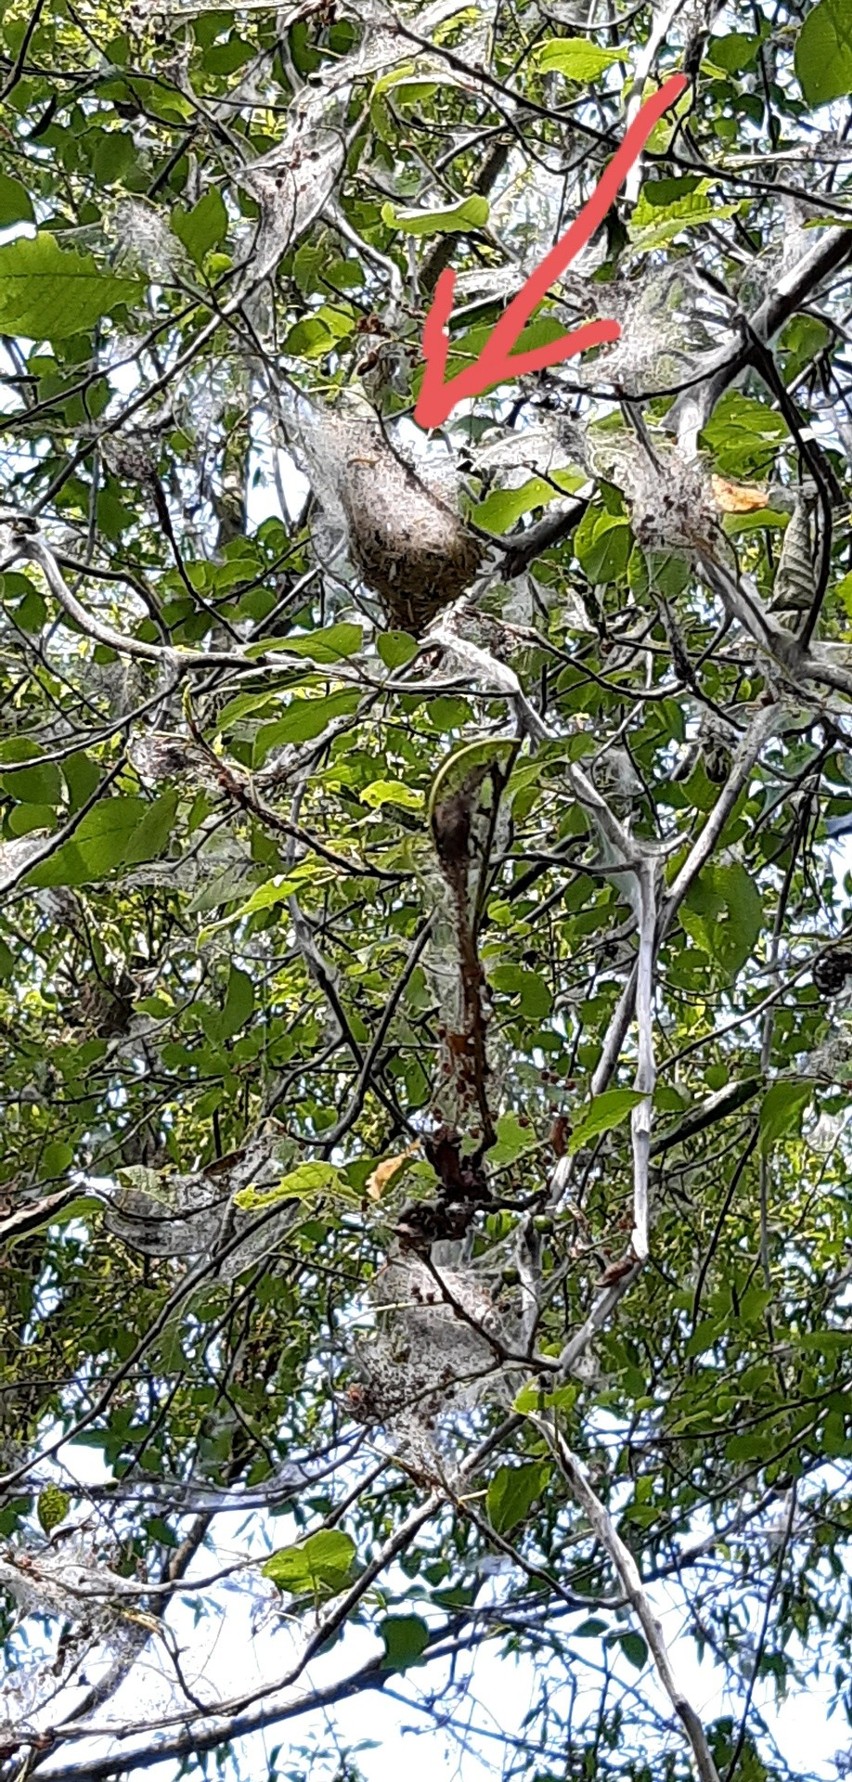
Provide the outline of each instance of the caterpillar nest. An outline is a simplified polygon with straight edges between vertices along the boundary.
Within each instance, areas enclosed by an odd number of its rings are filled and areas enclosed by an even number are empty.
[[[679,450],[655,438],[653,456],[640,439],[625,430],[613,433],[602,429],[587,437],[589,464],[594,474],[610,480],[620,488],[628,503],[634,535],[638,544],[646,550],[712,551],[720,529],[719,515],[714,503],[711,481],[700,459],[683,455]]]
[[[354,1352],[362,1378],[349,1402],[370,1413],[363,1420],[375,1420],[407,1435],[418,1422],[431,1429],[450,1412],[465,1412],[487,1403],[511,1400],[510,1379],[516,1389],[525,1372],[504,1359],[503,1348],[525,1352],[531,1337],[535,1299],[529,1283],[496,1300],[489,1277],[488,1258],[469,1264],[428,1264],[418,1256],[399,1249],[371,1282],[370,1296],[375,1314],[375,1327],[370,1339],[355,1341]]]
[[[416,470],[397,454],[376,421],[321,412],[300,402],[293,442],[303,457],[313,489],[329,520],[345,529],[349,555],[367,587],[379,597],[387,625],[419,637],[441,610],[452,603],[471,585],[483,558],[483,546],[467,529],[453,507],[452,490],[440,486],[430,467]]]
[[[141,1593],[139,1583],[125,1578],[99,1562],[91,1546],[87,1545],[82,1534],[76,1534],[56,1549],[29,1550],[7,1546],[0,1555],[0,1585],[13,1596],[22,1616],[33,1615],[56,1617],[75,1623],[84,1620],[95,1628],[103,1628],[115,1615],[123,1601],[137,1602]]]
[[[172,1258],[194,1263],[205,1257],[217,1263],[217,1278],[228,1281],[275,1248],[293,1223],[292,1207],[282,1206],[281,1212],[254,1229],[258,1210],[240,1206],[233,1198],[241,1189],[272,1187],[280,1180],[281,1166],[274,1144],[262,1138],[253,1139],[239,1152],[196,1173],[179,1175],[133,1165],[117,1170],[115,1184],[110,1190],[106,1226],[121,1242],[140,1253],[160,1259]],[[246,1237],[238,1245],[232,1242],[243,1229]]]

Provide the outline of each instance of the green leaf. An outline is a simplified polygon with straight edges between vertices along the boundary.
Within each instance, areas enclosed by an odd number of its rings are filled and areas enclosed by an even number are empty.
[[[310,359],[320,358],[326,353],[331,351],[335,344],[335,336],[320,315],[309,315],[301,319],[288,332],[285,342],[285,351],[289,356]]]
[[[134,832],[141,824],[149,808],[143,799],[132,797],[107,797],[85,814],[70,840],[60,846],[52,856],[33,869],[26,882],[30,887],[76,886],[94,882],[103,878],[123,860]]]
[[[550,1467],[544,1462],[526,1462],[515,1466],[503,1465],[498,1468],[488,1488],[486,1501],[488,1514],[492,1526],[497,1533],[505,1535],[525,1519],[550,1476]]]
[[[377,780],[364,787],[360,793],[361,802],[373,809],[387,803],[397,804],[405,808],[423,812],[423,794],[399,781]]]
[[[229,980],[224,1007],[218,1025],[219,1033],[223,1039],[228,1039],[249,1021],[254,1010],[254,981],[247,973],[232,965],[230,971]]]
[[[274,651],[285,651],[289,654],[323,663],[332,663],[353,654],[362,646],[363,632],[360,626],[345,621],[305,636],[291,636],[262,641],[248,646],[245,653],[250,660]]]
[[[392,671],[408,662],[416,655],[418,646],[416,640],[406,632],[394,630],[379,634],[376,641],[379,654],[386,667]]]
[[[394,80],[387,82],[387,91],[393,86],[395,109],[400,110],[414,106],[419,107],[439,90],[438,84],[434,81],[413,80],[399,77],[398,72]],[[382,84],[377,82],[377,91]]]
[[[71,1500],[67,1493],[56,1484],[49,1484],[40,1491],[37,1501],[37,1514],[39,1523],[45,1535],[50,1535],[53,1529],[62,1523],[67,1516],[70,1508]]]
[[[142,820],[134,829],[123,857],[124,865],[139,864],[159,857],[167,848],[174,827],[179,795],[177,790],[171,789],[161,795],[148,807]]]
[[[71,808],[75,812],[92,796],[100,780],[100,768],[92,756],[81,751],[65,758],[63,765],[63,771],[70,798]]]
[[[25,187],[18,181],[5,174],[0,174],[0,228],[19,221],[28,222],[35,221],[31,198]]]
[[[852,1442],[846,1436],[846,1415],[838,1410],[830,1410],[825,1418],[819,1438],[819,1447],[824,1454],[832,1458],[852,1455]]]
[[[433,780],[428,797],[427,814],[430,821],[438,804],[480,779],[484,779],[487,771],[492,765],[499,766],[505,776],[506,768],[517,752],[518,745],[514,739],[498,737],[483,739],[463,745],[444,757]]]
[[[19,238],[0,247],[0,331],[35,339],[60,340],[89,330],[95,323],[118,306],[139,299],[142,289],[137,281],[109,274],[92,256],[61,248],[54,236],[43,231],[33,238]]]
[[[583,85],[594,81],[607,69],[620,61],[624,62],[624,50],[606,49],[583,37],[567,36],[547,39],[534,50],[534,62],[541,73],[556,72],[563,74],[565,78]]]
[[[508,532],[523,515],[537,508],[546,506],[558,499],[561,491],[571,493],[581,486],[585,479],[570,471],[555,471],[546,482],[542,477],[532,477],[517,488],[492,490],[484,500],[472,509],[472,519],[484,529],[498,535]]]
[[[726,35],[711,39],[707,46],[706,58],[714,67],[735,75],[748,68],[755,62],[760,49],[760,39],[756,34],[748,35],[741,32],[733,32]]]
[[[38,830],[52,830],[55,826],[55,812],[51,805],[18,804],[13,807],[8,816],[8,826],[12,836],[22,836]]]
[[[40,1172],[42,1179],[54,1178],[63,1176],[72,1164],[74,1156],[73,1147],[64,1141],[57,1140],[51,1142],[46,1145],[40,1159]]]
[[[760,1112],[759,1124],[761,1153],[766,1155],[781,1138],[800,1135],[804,1111],[811,1101],[817,1085],[815,1080],[786,1078],[775,1083],[765,1093]]]
[[[20,802],[56,806],[61,802],[63,789],[61,773],[55,763],[39,763],[37,759],[41,752],[40,746],[24,736],[17,736],[0,743],[0,787]],[[14,761],[29,762],[33,764],[13,771],[6,771]]]
[[[714,455],[717,468],[723,475],[739,478],[763,477],[772,463],[778,444],[787,437],[788,429],[783,417],[766,403],[734,391],[726,394],[719,400],[710,419],[702,430],[701,441]]]
[[[683,214],[675,213],[667,217],[657,217],[653,222],[640,226],[632,216],[626,231],[634,253],[654,253],[676,239],[687,228],[696,228],[702,223],[720,223],[724,217],[734,217],[744,205],[721,205],[708,198],[683,209]]]
[[[751,874],[739,862],[719,863],[709,862],[690,888],[680,910],[680,922],[690,937],[719,967],[726,980],[732,980],[752,954],[763,926],[763,909],[761,897]]]
[[[708,1318],[700,1321],[686,1345],[685,1354],[690,1358],[703,1354],[713,1346],[725,1328],[725,1324],[720,1323],[718,1319]]]
[[[471,195],[454,205],[433,211],[397,210],[391,202],[385,202],[381,209],[382,220],[389,227],[418,236],[427,236],[444,233],[463,232],[484,227],[488,221],[490,210],[488,199],[479,195]]]
[[[96,148],[92,162],[94,176],[99,185],[108,186],[122,180],[136,162],[136,149],[131,135],[123,130],[104,131]]]
[[[738,1310],[739,1320],[742,1324],[750,1326],[758,1326],[762,1323],[765,1310],[772,1298],[771,1292],[767,1289],[752,1285],[740,1298]]]
[[[848,1331],[844,1329],[822,1329],[796,1334],[795,1343],[804,1350],[815,1350],[829,1355],[848,1349],[849,1339]]]
[[[648,1656],[648,1650],[645,1640],[642,1635],[634,1631],[629,1631],[618,1636],[618,1644],[621,1650],[632,1666],[639,1670],[643,1669],[647,1662]]]
[[[725,1458],[732,1462],[755,1460],[766,1462],[772,1455],[772,1439],[771,1434],[765,1427],[732,1436],[725,1444]]]
[[[215,187],[211,187],[188,212],[179,206],[171,217],[171,227],[197,265],[201,265],[207,252],[226,237],[228,221],[227,211],[221,194]]]
[[[522,966],[507,963],[491,966],[488,972],[489,980],[495,990],[519,994],[521,1015],[543,1019],[551,1013],[552,997],[550,989],[544,979],[538,972]]]
[[[429,1641],[429,1629],[427,1623],[418,1616],[387,1616],[379,1625],[385,1648],[382,1669],[403,1669],[419,1661]]]
[[[307,240],[302,242],[293,259],[293,275],[302,292],[309,293],[321,288],[320,274],[324,256],[315,242]]]
[[[574,536],[574,548],[577,559],[589,581],[593,583],[609,583],[619,580],[626,571],[631,545],[631,533],[627,516],[608,513],[597,506],[590,506],[580,521]]]
[[[689,182],[691,188],[677,197],[677,188],[687,185],[686,181],[648,181],[641,191],[630,218],[628,232],[634,251],[641,253],[653,251],[673,241],[686,227],[697,226],[737,214],[742,207],[740,203],[722,204],[713,194],[711,181]]]
[[[23,630],[35,635],[42,630],[47,618],[47,604],[39,590],[31,586],[26,594],[18,603],[15,614],[17,622]]]
[[[514,1113],[508,1113],[497,1117],[496,1126],[498,1143],[489,1150],[489,1161],[499,1167],[515,1161],[518,1156],[535,1147],[536,1143],[535,1133],[529,1125],[522,1126]]]
[[[250,1186],[240,1190],[234,1197],[236,1206],[244,1210],[255,1211],[288,1199],[311,1199],[332,1189],[343,1193],[348,1198],[355,1198],[344,1189],[340,1179],[340,1171],[337,1166],[321,1162],[304,1162],[284,1176],[274,1188],[260,1190]]]
[[[259,766],[272,749],[315,738],[320,735],[333,720],[356,710],[361,696],[356,692],[340,691],[324,697],[294,696],[290,704],[280,717],[260,728],[255,744],[255,766]]]
[[[220,74],[233,73],[252,59],[253,49],[251,44],[242,40],[237,36],[230,35],[225,42],[215,44],[206,50],[202,60],[204,68],[209,72]]]
[[[543,1385],[538,1379],[526,1383],[517,1394],[512,1409],[521,1415],[539,1414],[547,1407],[547,1394]],[[493,1152],[489,1154],[493,1157]]]
[[[522,516],[557,499],[557,491],[538,476],[525,481],[519,488],[491,490],[485,499],[472,509],[472,516],[477,525],[497,535],[508,533]]]
[[[593,1098],[572,1128],[568,1148],[572,1153],[595,1137],[624,1123],[632,1111],[644,1098],[641,1092],[625,1089],[607,1090]]]
[[[355,322],[355,314],[348,306],[324,304],[314,313],[301,319],[289,332],[285,341],[285,352],[289,355],[309,358],[317,358],[334,349],[339,340],[352,333]]]
[[[795,55],[795,69],[805,100],[812,105],[819,105],[852,92],[852,15],[846,0],[817,0],[817,4],[807,12],[796,42]]]
[[[343,1590],[351,1578],[356,1549],[353,1540],[340,1530],[322,1530],[296,1545],[281,1549],[271,1555],[262,1568],[262,1575],[270,1579],[284,1591],[296,1596],[310,1595],[316,1599],[332,1596]]]
[[[459,336],[454,336],[445,374],[449,379],[468,367],[472,361],[480,356],[492,333],[491,325],[484,324],[471,327]],[[564,322],[553,314],[541,313],[523,329],[514,344],[510,358],[552,343],[557,340],[564,340],[566,331]],[[494,384],[486,386],[486,390],[495,388],[506,382],[506,374],[501,370]]]
[[[301,888],[302,876],[297,867],[290,876],[277,874],[258,887],[240,907],[208,928],[201,931],[199,938],[202,942],[222,928],[232,925],[256,913],[270,909],[287,900]],[[203,901],[196,897],[192,907],[197,910],[217,907],[237,894],[238,889],[227,875],[224,884],[220,883],[214,901]]]

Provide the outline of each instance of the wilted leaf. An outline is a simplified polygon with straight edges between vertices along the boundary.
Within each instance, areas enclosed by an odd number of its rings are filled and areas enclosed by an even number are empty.
[[[767,490],[756,485],[734,483],[714,473],[710,479],[715,502],[720,511],[727,514],[739,514],[750,513],[766,507],[768,499]]]
[[[368,1198],[375,1200],[381,1199],[391,1182],[404,1166],[410,1157],[419,1149],[420,1141],[416,1140],[402,1152],[379,1162],[366,1181],[365,1192]]]
[[[492,765],[499,766],[504,774],[507,766],[517,752],[517,743],[512,739],[497,736],[470,743],[454,750],[441,762],[430,789],[427,806],[427,814],[430,822],[437,805],[484,776]]]

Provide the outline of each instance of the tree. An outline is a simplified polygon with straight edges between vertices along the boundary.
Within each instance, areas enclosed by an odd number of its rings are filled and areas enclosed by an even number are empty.
[[[587,0],[411,4],[342,0],[224,10],[13,0],[1,21],[0,310],[5,423],[0,734],[3,1078],[2,1587],[8,1637],[0,1774],[130,1776],[162,1760],[193,1776],[263,1727],[296,1742],[311,1711],[393,1691],[462,1736],[458,1693],[485,1644],[538,1678],[534,1710],[496,1744],[508,1774],[772,1779],[813,1773],[778,1750],[769,1697],[826,1684],[849,1722],[849,1145],[851,947],[841,838],[852,814],[847,315],[852,243],[847,175],[852,43],[838,0],[597,8]],[[616,340],[468,399],[429,438],[414,425],[424,325],[443,271],[456,269],[447,375],[474,364],[506,304],[587,200],[642,102],[675,72],[689,75],[591,242],[540,304],[516,343],[526,353],[595,318],[619,323]],[[291,1636],[291,1656],[251,1686],[237,1671],[216,1700],[189,1671],[175,1617],[206,1616],[223,1579]],[[152,1665],[162,1680],[154,1707],[110,1714]],[[699,1656],[719,1700],[709,1716],[681,1680]],[[275,1773],[304,1774],[297,1744]]]

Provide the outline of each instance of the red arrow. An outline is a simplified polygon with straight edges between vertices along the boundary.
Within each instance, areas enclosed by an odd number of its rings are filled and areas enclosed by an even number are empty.
[[[549,344],[513,355],[512,350],[523,327],[554,282],[560,278],[606,216],[616,196],[657,122],[690,84],[686,75],[673,75],[640,109],[597,185],[573,223],[523,285],[493,329],[477,360],[448,381],[445,376],[449,345],[448,326],[452,310],[456,273],[447,267],[440,276],[423,331],[424,377],[413,419],[425,429],[442,425],[461,400],[477,396],[485,389],[528,372],[540,370],[600,344],[615,342],[622,332],[618,321],[603,318],[566,333]]]

